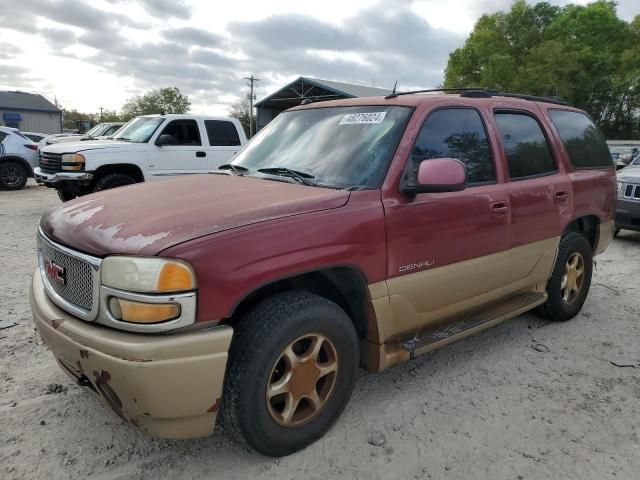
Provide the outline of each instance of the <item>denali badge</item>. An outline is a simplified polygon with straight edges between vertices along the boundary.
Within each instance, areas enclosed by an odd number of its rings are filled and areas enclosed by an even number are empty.
[[[406,265],[403,265],[399,267],[399,271],[400,273],[404,273],[425,268],[428,267],[433,266],[435,262],[434,260],[426,260],[428,261],[423,261]]]
[[[47,258],[44,259],[45,269],[48,277],[52,280],[61,285],[65,285],[66,281],[66,273],[65,268],[58,265],[51,260]]]

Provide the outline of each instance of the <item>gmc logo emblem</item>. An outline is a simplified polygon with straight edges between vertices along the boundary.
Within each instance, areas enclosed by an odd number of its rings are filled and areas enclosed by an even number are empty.
[[[44,263],[46,272],[48,277],[52,280],[61,285],[65,285],[66,281],[66,273],[64,268],[58,265],[51,260],[45,257]]]

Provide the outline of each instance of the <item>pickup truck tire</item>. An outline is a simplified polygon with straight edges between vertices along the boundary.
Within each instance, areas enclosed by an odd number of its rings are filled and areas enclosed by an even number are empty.
[[[24,166],[19,163],[10,161],[0,163],[0,188],[7,190],[18,190],[23,188],[27,184],[28,173]]]
[[[351,319],[338,305],[322,297],[307,292],[284,292],[264,300],[246,314],[235,327],[225,378],[220,420],[223,428],[235,440],[244,441],[260,453],[270,456],[283,456],[304,448],[322,436],[341,414],[351,395],[359,362],[359,340]]]
[[[593,265],[593,253],[592,248],[585,236],[579,233],[571,232],[562,237],[554,269],[547,285],[548,300],[536,310],[544,317],[553,321],[566,321],[576,316],[582,308],[590,288]]]
[[[96,192],[119,187],[134,184],[136,183],[136,180],[128,175],[120,173],[116,173],[112,174],[108,174],[98,179],[95,184],[93,191]]]
[[[62,202],[66,202],[72,200],[77,197],[76,196],[76,195],[65,189],[56,189],[59,198]]]

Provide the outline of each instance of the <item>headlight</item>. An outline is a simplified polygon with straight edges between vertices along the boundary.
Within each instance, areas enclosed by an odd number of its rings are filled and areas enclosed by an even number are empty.
[[[181,312],[180,305],[173,303],[161,303],[161,304],[137,302],[115,297],[111,297],[109,301],[109,310],[112,316],[117,320],[131,323],[148,324],[158,323],[174,319],[180,316]]]
[[[62,154],[62,170],[67,171],[80,171],[84,169],[85,163],[85,158],[82,154],[77,153],[73,154]]]
[[[165,259],[157,257],[143,257],[111,256],[104,260],[102,266],[102,284],[109,287],[132,292],[159,293],[182,292],[196,289],[196,282],[195,275],[191,267],[185,262],[173,259]]]

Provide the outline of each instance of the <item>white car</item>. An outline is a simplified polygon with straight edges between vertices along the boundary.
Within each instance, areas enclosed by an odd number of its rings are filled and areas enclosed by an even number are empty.
[[[35,180],[57,190],[61,200],[66,201],[89,193],[141,182],[160,180],[182,175],[199,174],[217,170],[222,164],[227,164],[246,142],[246,136],[239,121],[235,118],[200,116],[185,114],[149,115],[137,117],[125,125],[111,139],[99,141],[82,141],[49,145],[40,149],[40,166],[35,169]]]
[[[35,132],[19,132],[23,135],[31,140],[36,143],[38,143],[50,134],[48,134]]]
[[[71,142],[94,140],[103,139],[115,135],[124,124],[125,126],[125,122],[108,122],[98,124],[83,134],[52,139],[48,144]]]
[[[13,190],[17,190],[23,188],[27,181],[28,177],[33,177],[34,168],[38,165],[38,146],[31,140],[14,128],[0,126],[0,189]]]

